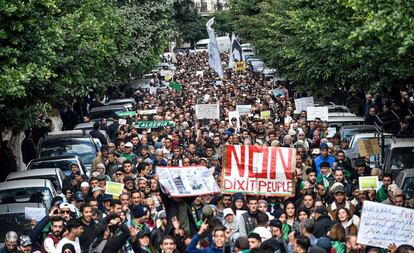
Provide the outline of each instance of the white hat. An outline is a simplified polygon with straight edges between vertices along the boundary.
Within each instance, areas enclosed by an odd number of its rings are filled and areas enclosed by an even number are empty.
[[[72,212],[76,212],[76,207],[72,204],[66,203],[68,202],[64,202],[59,205],[59,209],[67,208]]]
[[[82,182],[80,186],[82,189],[82,187],[89,188],[89,183],[87,182]]]
[[[320,149],[316,148],[314,150],[313,148],[312,154],[319,155],[320,153]]]
[[[127,142],[125,145],[125,147],[128,147],[133,148],[133,144],[131,142]]]
[[[331,133],[327,135],[326,138],[333,138],[335,136],[333,135],[335,134]]]
[[[230,208],[225,208],[223,211],[223,217],[225,217],[230,214],[234,215],[234,213],[232,209]]]

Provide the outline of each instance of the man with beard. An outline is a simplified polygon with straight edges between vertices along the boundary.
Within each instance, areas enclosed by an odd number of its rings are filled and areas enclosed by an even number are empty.
[[[56,252],[56,247],[59,242],[62,238],[62,234],[64,227],[64,220],[62,217],[56,216],[51,218],[51,225],[50,229],[51,231],[46,237],[43,244],[44,246],[44,250],[48,253],[52,253]]]

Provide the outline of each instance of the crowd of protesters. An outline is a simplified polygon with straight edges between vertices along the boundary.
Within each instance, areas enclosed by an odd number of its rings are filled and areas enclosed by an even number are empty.
[[[137,91],[130,94],[137,102],[136,110],[157,109],[156,115],[137,115],[127,119],[127,124],[121,126],[115,116],[114,123],[106,125],[106,118],[94,124],[96,138],[102,138],[97,130],[105,129],[111,141],[105,144],[94,160],[90,177],[80,175],[77,164],[70,164],[71,175],[63,182],[63,196],[55,197],[46,216],[22,236],[11,231],[6,234],[5,246],[0,252],[96,253],[100,252],[185,253],[250,252],[254,253],[293,252],[336,253],[353,252],[414,252],[413,246],[390,244],[387,250],[358,244],[357,239],[362,205],[366,199],[398,206],[411,207],[403,192],[394,183],[391,175],[369,167],[367,158],[349,159],[344,151],[348,149],[349,141],[336,134],[328,134],[329,125],[319,119],[310,122],[306,120],[306,111],[296,112],[292,96],[284,83],[265,79],[262,75],[247,70],[240,73],[225,68],[225,77],[222,81],[216,80],[216,75],[208,66],[206,53],[184,55],[178,55],[174,80],[182,85],[182,89],[159,88],[156,94],[150,94],[146,91]],[[241,193],[229,194],[210,194],[194,197],[177,198],[169,196],[159,183],[155,170],[155,166],[182,166],[201,165],[214,169],[214,178],[221,184],[223,145],[255,145],[296,148],[295,195],[291,197],[247,196]],[[194,104],[220,103],[220,120],[197,120]],[[378,175],[383,184],[379,190],[361,191],[358,187],[359,176]],[[132,127],[132,121],[162,120],[175,122],[175,126],[146,130]],[[228,121],[228,113],[235,110],[236,105],[252,105],[250,113],[240,118],[240,130]],[[383,109],[367,96],[367,100],[361,102],[359,109],[365,112],[368,124],[371,116]],[[105,194],[107,181],[124,183],[123,193],[119,196]],[[407,102],[411,108],[412,89],[401,92],[400,101],[390,99],[387,104],[397,106]],[[272,116],[268,119],[260,119],[260,111],[270,111]],[[71,110],[72,121],[77,121],[82,116]],[[154,76],[152,82],[155,86],[161,82],[160,76]],[[73,129],[73,123],[65,125],[65,129]],[[83,121],[90,121],[85,115]],[[411,124],[409,120],[403,124]]]

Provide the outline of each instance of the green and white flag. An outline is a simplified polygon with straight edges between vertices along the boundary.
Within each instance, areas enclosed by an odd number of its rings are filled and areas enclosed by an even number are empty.
[[[157,128],[169,126],[175,127],[175,123],[171,121],[138,121],[140,122],[135,122],[133,123],[133,127],[140,129]]]
[[[119,111],[115,113],[120,117],[124,117],[135,116],[137,115],[137,112],[135,111]]]

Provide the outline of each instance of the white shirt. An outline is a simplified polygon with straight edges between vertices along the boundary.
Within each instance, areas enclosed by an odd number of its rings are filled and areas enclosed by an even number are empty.
[[[44,248],[47,253],[53,253],[57,252],[56,249],[56,248],[52,239],[50,238],[46,238],[44,241]]]
[[[68,243],[73,245],[75,249],[76,253],[81,253],[81,249],[78,236],[75,240],[76,241],[72,241],[65,237],[57,244],[56,248],[56,252],[58,253],[62,252],[62,247],[66,244]]]
[[[267,228],[263,227],[256,227],[252,232],[259,234],[262,240],[262,242],[263,242],[268,239],[272,237],[272,234],[271,233]]]

